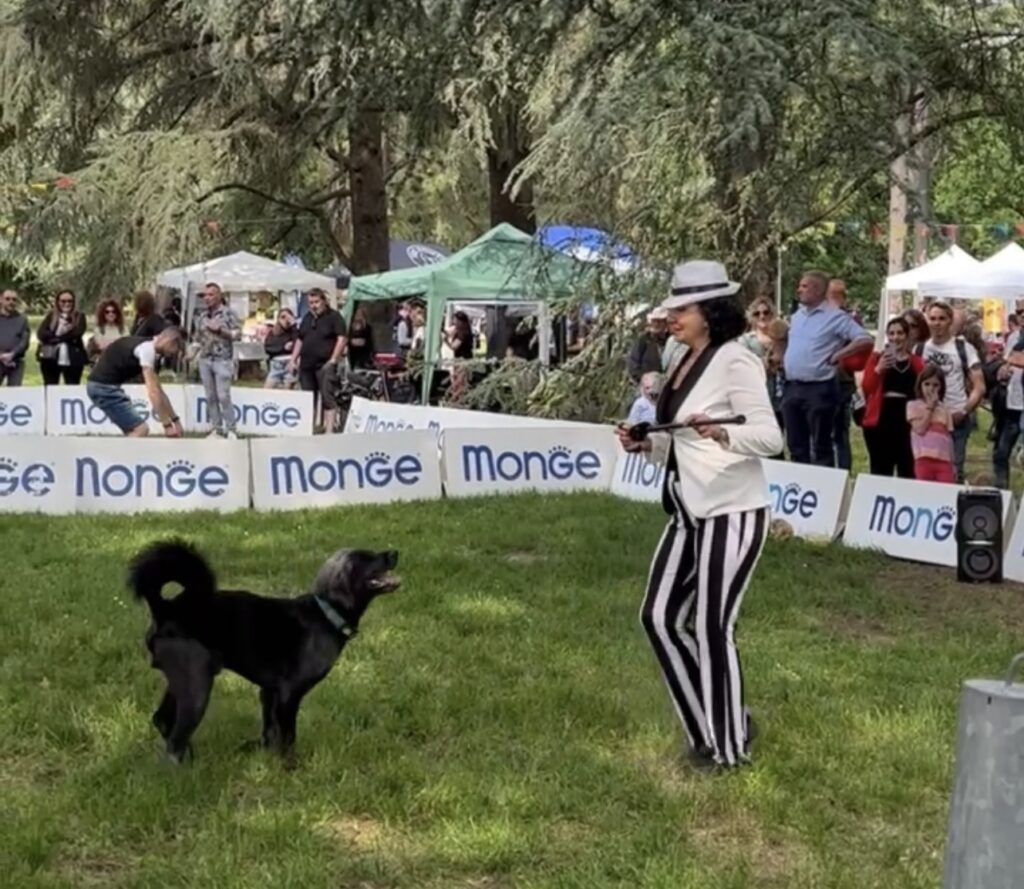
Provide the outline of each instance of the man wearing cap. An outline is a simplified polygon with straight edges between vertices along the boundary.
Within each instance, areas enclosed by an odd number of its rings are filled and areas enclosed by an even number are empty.
[[[635,383],[639,383],[644,374],[661,371],[662,367],[661,362],[662,352],[668,338],[667,323],[667,313],[664,308],[658,307],[646,315],[647,327],[645,332],[636,342],[630,352],[627,361],[627,368],[630,379]]]
[[[820,271],[808,271],[802,275],[797,290],[799,307],[791,318],[789,336],[784,357],[786,385],[783,401],[783,413],[790,456],[793,462],[835,467],[834,435],[837,415],[841,406],[841,392],[836,369],[844,359],[872,349],[874,339],[849,315],[827,301],[829,276]]]
[[[619,439],[625,451],[645,453],[650,461],[666,466],[662,502],[670,518],[651,565],[640,617],[688,740],[690,762],[700,770],[735,767],[749,760],[753,731],[744,702],[742,673],[735,643],[735,628],[744,592],[762,551],[768,528],[768,488],[761,459],[777,455],[783,440],[768,396],[763,362],[736,340],[747,327],[746,315],[736,296],[740,286],[730,281],[719,262],[690,261],[675,268],[670,294],[663,303],[671,336],[686,348],[662,388],[656,411],[656,423],[676,426],[670,431],[653,431],[641,441],[634,441],[628,428],[619,428]]]

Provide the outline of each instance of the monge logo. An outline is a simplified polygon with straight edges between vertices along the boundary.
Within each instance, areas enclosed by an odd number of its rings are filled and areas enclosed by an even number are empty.
[[[0,400],[0,429],[7,428],[24,428],[31,424],[33,417],[33,413],[31,407],[25,404],[9,404]]]
[[[23,492],[34,497],[42,497],[50,493],[55,483],[55,474],[51,465],[39,463],[30,463],[21,468],[17,462],[6,457],[0,457],[0,497],[7,497],[19,492]]]
[[[75,491],[77,497],[107,497],[116,498],[139,497],[163,497],[184,498],[195,494],[214,499],[223,496],[231,481],[226,469],[221,466],[198,467],[187,460],[172,460],[162,466],[152,463],[114,464],[102,465],[92,457],[78,457],[75,463]]]
[[[662,485],[664,476],[664,467],[660,464],[646,459],[643,455],[634,453],[626,456],[622,463],[618,481],[626,485],[655,489],[660,489]]]
[[[819,497],[817,492],[813,490],[802,490],[800,484],[792,483],[784,486],[773,482],[769,487],[771,502],[771,511],[774,515],[790,517],[798,516],[804,519],[810,519],[816,511],[819,505]]]
[[[574,455],[571,449],[561,446],[552,447],[547,452],[506,450],[495,452],[489,445],[462,445],[462,475],[467,482],[501,481],[566,481],[575,478],[594,481],[601,471],[601,460],[598,454],[589,450],[583,450]]]
[[[255,429],[296,428],[300,425],[302,417],[300,409],[293,407],[284,407],[272,402],[239,404],[234,402],[232,406],[236,425]],[[196,408],[197,421],[200,425],[210,423],[208,401],[205,396],[198,396]]]
[[[414,486],[422,480],[423,465],[419,456],[407,453],[394,456],[379,452],[373,452],[361,458],[320,459],[309,461],[297,456],[278,456],[270,458],[271,491],[273,495],[316,492],[341,491],[349,489],[384,488],[396,483],[405,486]]]
[[[943,542],[949,539],[955,528],[955,510],[948,506],[935,509],[923,506],[897,505],[895,498],[888,496],[876,495],[871,513],[869,529],[879,533]]]
[[[109,421],[105,413],[86,399],[81,397],[61,397],[59,404],[59,414],[61,427],[96,427],[110,425]],[[132,399],[133,410],[147,423],[151,418],[151,409],[149,403],[143,399]]]
[[[396,418],[388,420],[380,418],[375,414],[370,414],[367,418],[365,426],[361,431],[368,433],[379,432],[388,432],[414,430],[418,428],[411,422]],[[424,428],[438,433],[441,429],[441,424],[435,420],[430,420]],[[354,420],[354,428],[359,429],[359,420],[357,416]]]

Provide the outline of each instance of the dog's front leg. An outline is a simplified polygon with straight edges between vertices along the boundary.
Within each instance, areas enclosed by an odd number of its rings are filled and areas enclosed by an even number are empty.
[[[165,693],[157,709],[152,716],[152,724],[156,727],[162,738],[166,740],[175,722],[176,712],[176,705],[174,697],[168,688]]]

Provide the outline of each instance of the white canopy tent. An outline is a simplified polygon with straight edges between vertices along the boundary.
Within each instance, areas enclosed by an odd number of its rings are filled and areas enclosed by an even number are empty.
[[[960,247],[954,244],[944,252],[918,267],[888,276],[885,287],[886,291],[918,290],[922,281],[940,279],[954,276],[958,277],[969,276],[981,266],[980,262]]]
[[[335,280],[329,276],[289,265],[243,251],[229,255],[161,272],[157,279],[157,285],[181,290],[183,295],[189,290],[197,290],[209,283],[216,283],[226,292],[253,292],[262,291],[277,292],[297,290],[302,291],[319,288],[333,298],[335,291]]]
[[[971,269],[959,272],[924,276],[917,287],[922,295],[944,298],[981,299],[1001,299],[1005,301],[1024,299],[1024,249],[1012,242],[995,255]]]

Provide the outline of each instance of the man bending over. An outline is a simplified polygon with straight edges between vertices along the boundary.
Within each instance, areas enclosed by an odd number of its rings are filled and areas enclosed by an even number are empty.
[[[176,438],[182,436],[182,427],[158,378],[156,367],[158,357],[172,359],[178,355],[182,342],[180,330],[175,327],[166,327],[153,339],[137,336],[127,336],[116,340],[104,350],[89,377],[86,388],[90,400],[126,435],[132,437],[145,437],[149,431],[147,423],[137,412],[123,387],[125,383],[142,376],[149,400],[168,437]]]

